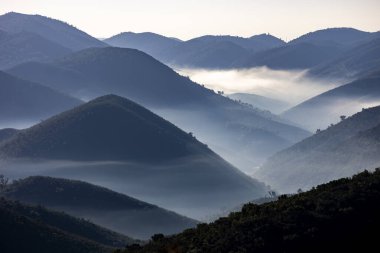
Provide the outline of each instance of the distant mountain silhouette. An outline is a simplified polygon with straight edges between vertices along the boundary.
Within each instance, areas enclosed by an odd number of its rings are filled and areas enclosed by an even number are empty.
[[[0,16],[0,30],[12,33],[28,32],[36,34],[50,41],[72,50],[79,50],[92,47],[104,47],[106,44],[96,39],[72,26],[61,21],[37,15],[30,15],[12,12]]]
[[[257,165],[269,155],[307,136],[308,132],[264,116],[253,109],[224,97],[193,82],[188,78],[179,75],[168,67],[142,52],[132,49],[112,48],[103,48],[87,49],[64,58],[51,64],[31,63],[12,68],[9,72],[23,78],[44,84],[76,96],[88,93],[92,99],[94,95],[102,95],[111,93],[127,97],[149,108],[187,131],[191,131],[199,138],[211,146],[214,150],[222,155],[226,155],[230,161],[242,168],[250,168]],[[203,122],[201,126],[198,122]]]
[[[233,64],[234,67],[241,68],[264,66],[275,69],[308,69],[314,67],[319,68],[319,66],[331,61],[338,59],[351,51],[355,47],[379,37],[380,33],[373,33],[365,32],[350,28],[331,28],[312,32],[311,32],[291,41],[285,45],[257,53],[253,55],[243,58]],[[322,74],[320,77],[324,77]]]
[[[343,115],[349,116],[359,111],[363,108],[380,104],[380,70],[365,77],[341,86],[323,93],[312,98],[290,109],[282,114],[283,117],[299,124],[310,130],[314,131],[318,128],[323,129],[332,123],[335,123],[339,121],[339,117]]]
[[[257,53],[249,57],[246,57],[235,63],[235,66],[239,68],[266,66],[273,69],[307,69],[334,58],[340,55],[345,49],[335,45],[316,45],[308,42],[291,44]]]
[[[310,43],[316,45],[333,45],[354,46],[360,44],[367,40],[370,40],[377,34],[375,33],[366,32],[351,28],[347,28],[343,27],[344,28],[330,28],[316,31],[308,33],[297,38],[289,42],[289,44]]]
[[[380,106],[368,109],[364,109],[360,112],[323,131],[312,136],[278,153],[269,159],[254,175],[256,177],[266,182],[278,190],[285,192],[295,192],[298,188],[308,189],[319,184],[335,179],[351,176],[365,168],[369,169],[373,169],[380,166]]]
[[[46,61],[61,57],[72,52],[71,50],[51,41],[44,38],[36,34],[28,32],[23,31],[18,33],[8,33],[0,30],[0,69],[4,69],[9,68],[22,63],[30,61]]]
[[[39,174],[79,179],[98,184],[151,203],[175,210],[201,210],[197,214],[190,217],[204,217],[206,212],[215,214],[224,206],[234,206],[247,200],[265,196],[267,189],[264,185],[238,171],[189,134],[184,132],[167,121],[129,100],[113,95],[108,95],[97,99],[51,118],[28,129],[23,130],[0,145],[0,157],[8,161],[9,171],[16,170],[19,174],[35,175],[34,169],[23,163],[31,158],[31,164],[39,163]],[[17,167],[12,169],[12,162]],[[44,162],[48,161],[48,168]],[[20,162],[15,158],[21,158]]]
[[[81,103],[81,101],[53,90],[50,88],[28,81],[17,78],[0,71],[0,124],[7,124],[7,122],[39,121],[55,114],[71,108]]]
[[[40,206],[30,206],[0,198],[0,217],[1,225],[0,229],[1,243],[1,252],[56,252],[60,253],[73,252],[109,252],[115,247],[124,247],[126,244],[135,243],[136,241],[106,229],[100,227],[82,219],[75,218],[61,212],[50,211]]]
[[[235,100],[239,100],[245,103],[251,104],[253,106],[264,110],[268,110],[274,113],[280,113],[289,108],[289,104],[286,102],[275,99],[270,98],[254,94],[244,93],[234,93],[227,96]]]
[[[137,49],[155,57],[159,56],[163,50],[176,46],[183,42],[175,38],[171,38],[163,36],[158,34],[148,32],[142,33],[124,32],[104,40],[108,44],[112,46],[119,47]]]
[[[143,33],[139,34],[131,33],[122,33],[105,40],[109,44],[113,46],[138,49],[151,55],[159,60],[174,66],[181,67],[214,68],[227,68],[231,67],[232,63],[250,54],[283,45],[285,42],[271,35],[264,34],[253,36],[249,38],[244,38],[235,36],[216,36],[208,35],[196,38],[186,41],[180,41],[176,39],[162,36],[157,34],[149,33]]]
[[[70,180],[36,176],[16,181],[8,186],[1,194],[8,198],[26,203],[42,205],[55,210],[62,211],[74,216],[90,220],[95,223],[121,233],[125,234],[134,238],[148,239],[156,233],[171,234],[180,232],[188,228],[196,226],[196,221],[158,207],[110,190],[83,182]]]
[[[363,43],[347,51],[339,57],[328,62],[320,65],[310,70],[309,74],[313,77],[324,78],[331,78],[347,80],[351,80],[363,77],[378,69],[380,65],[380,32],[377,38],[373,39],[368,42]]]

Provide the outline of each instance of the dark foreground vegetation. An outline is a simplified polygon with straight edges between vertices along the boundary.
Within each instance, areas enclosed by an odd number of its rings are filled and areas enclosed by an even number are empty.
[[[52,211],[40,206],[31,206],[0,198],[0,252],[5,253],[34,252],[43,253],[65,253],[112,252],[112,249],[129,244],[137,243],[138,242],[124,236],[98,226],[85,220],[75,218],[64,213]]]
[[[205,252],[209,253],[258,252],[377,252],[379,247],[377,240],[380,230],[380,168],[373,173],[366,171],[351,178],[342,179],[318,186],[310,191],[292,196],[281,196],[277,201],[261,205],[251,204],[245,205],[241,212],[232,213],[226,218],[222,218],[209,225],[201,224],[195,229],[189,229],[180,234],[170,237],[165,237],[161,235],[154,235],[150,243],[142,247],[135,245],[116,252],[131,253],[155,252],[182,253],[189,252],[196,253]]]

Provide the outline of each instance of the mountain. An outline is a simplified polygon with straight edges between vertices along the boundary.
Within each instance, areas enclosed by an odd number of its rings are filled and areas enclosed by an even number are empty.
[[[366,168],[372,169],[380,165],[380,106],[364,110],[322,131],[272,156],[253,176],[269,184],[276,189],[282,192],[294,192],[298,189],[308,189],[316,185],[335,179],[350,176]]]
[[[161,61],[177,67],[215,68],[229,68],[233,62],[254,52],[258,52],[283,45],[285,42],[269,34],[264,34],[253,36],[249,38],[244,38],[235,36],[216,36],[208,35],[196,38],[186,41],[181,41],[177,39],[165,37],[154,33],[142,33],[138,34],[129,32],[118,34],[104,41],[113,46],[138,49],[151,55]]]
[[[265,196],[267,192],[266,186],[240,172],[201,143],[190,133],[186,133],[172,124],[133,102],[114,95],[107,95],[99,98],[46,120],[28,129],[23,130],[0,145],[0,156],[5,168],[2,173],[12,178],[31,175],[45,175],[82,180],[106,187],[133,197],[167,208],[194,218],[200,218],[217,213],[224,207],[235,206],[245,201]]]
[[[108,44],[112,46],[117,47],[137,49],[155,57],[157,57],[162,51],[172,47],[174,47],[182,43],[182,41],[175,38],[171,38],[167,37],[157,34],[148,32],[140,33],[124,32],[104,40]]]
[[[349,116],[359,111],[363,108],[380,105],[380,70],[357,80],[328,91],[314,97],[284,112],[281,116],[294,122],[314,132],[317,129],[323,129],[333,123],[334,124],[339,121],[340,116],[344,115]]]
[[[322,64],[311,69],[308,73],[310,76],[320,78],[334,78],[346,80],[354,80],[365,76],[378,69],[380,65],[380,38],[376,38],[368,42],[363,43],[349,50],[336,59],[334,59],[324,64]]]
[[[372,40],[379,37],[380,33],[371,33],[349,28],[330,28],[316,31],[301,36],[279,47],[262,51],[247,57],[241,59],[233,64],[238,68],[245,68],[262,66],[266,66],[273,69],[305,69],[316,68],[309,73],[316,72],[326,64],[335,61],[340,58],[345,59],[356,46],[367,43]],[[317,75],[322,78],[328,77],[322,73]],[[357,52],[362,52],[363,48],[359,48]],[[336,67],[334,62],[330,67]]]
[[[253,53],[277,47],[284,44],[283,41],[270,35],[259,35],[249,38],[245,38],[229,36],[214,36],[208,35],[206,36],[198,37],[182,43],[175,47],[162,51],[162,53],[157,57],[164,62],[177,67],[209,68],[213,69],[224,68],[231,68],[234,62],[238,61],[239,59],[244,58]]]
[[[128,247],[120,252],[129,253],[160,252],[164,253],[175,252],[194,252],[225,253],[252,252],[368,252],[377,247],[376,236],[379,232],[380,219],[378,214],[380,210],[378,203],[380,199],[380,171],[378,170],[372,174],[366,171],[351,178],[345,178],[322,185],[308,192],[297,194],[293,196],[282,196],[276,201],[260,205],[252,204],[245,205],[241,212],[231,213],[227,218],[222,218],[211,224],[201,224],[195,229],[188,230],[175,236],[167,237],[156,235],[149,244],[139,247]]]
[[[341,27],[343,28],[330,28],[316,31],[308,33],[297,38],[289,42],[291,44],[307,43],[311,43],[317,45],[321,45],[338,44],[344,46],[350,46],[357,45],[367,40],[371,40],[377,34],[375,33],[366,32],[351,28]]]
[[[10,33],[5,32],[0,30],[0,55],[2,56],[0,60],[0,69],[4,69],[12,67],[25,62],[32,61],[46,61],[57,58],[61,57],[72,52],[71,50],[51,41],[44,38],[36,34],[28,32]]]
[[[293,126],[266,117],[249,107],[222,96],[193,82],[188,78],[179,75],[173,70],[144,53],[133,49],[113,48],[109,47],[88,49],[73,54],[51,64],[31,63],[25,64],[12,68],[9,72],[20,77],[47,85],[59,90],[81,98],[90,98],[111,93],[124,96],[146,107],[174,123],[188,132],[192,132],[201,140],[209,145],[214,150],[239,167],[248,171],[262,162],[264,158],[310,135],[308,132]]]
[[[39,84],[17,78],[0,71],[0,124],[11,125],[16,122],[35,122],[73,107],[80,104],[82,102],[79,100],[46,87]]]
[[[136,243],[136,241],[106,229],[100,227],[82,219],[75,218],[64,213],[52,211],[40,206],[30,206],[0,198],[0,217],[1,225],[0,229],[1,243],[1,251],[5,253],[22,252],[60,252],[64,253],[69,252],[112,252],[113,247],[122,247],[128,244]]]
[[[274,113],[280,113],[287,109],[290,105],[286,102],[275,99],[254,94],[244,93],[236,93],[228,95],[229,98],[247,103],[253,106],[264,110],[268,110]]]
[[[29,15],[11,12],[0,16],[0,30],[10,33],[14,33],[27,32],[36,34],[63,47],[76,51],[86,48],[95,47],[104,47],[106,44],[98,40],[70,25],[60,21],[38,15]]]
[[[148,239],[153,235],[159,233],[168,234],[172,234],[180,232],[188,228],[197,226],[195,221],[177,214],[113,191],[104,188],[79,181],[46,177],[35,176],[16,181],[9,185],[1,194],[7,198],[30,204],[40,205],[88,220],[117,232],[141,239]]]
[[[259,52],[251,56],[243,58],[233,64],[238,68],[249,68],[253,67],[266,66],[272,69],[282,69],[286,70],[293,69],[306,69],[310,68],[339,56],[345,50],[337,45],[317,45],[307,42],[299,43],[288,44],[281,47],[275,48],[261,52]]]

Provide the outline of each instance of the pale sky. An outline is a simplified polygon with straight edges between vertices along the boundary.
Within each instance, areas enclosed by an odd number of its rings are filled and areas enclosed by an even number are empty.
[[[0,0],[0,14],[12,11],[30,14],[39,14],[61,20],[71,24],[84,31],[96,37],[108,37],[125,31],[142,32],[149,31],[183,39],[188,39],[207,34],[219,35],[226,34],[247,37],[258,34],[269,33],[288,41],[310,31],[331,27],[352,27],[371,32],[380,30],[380,0],[37,0]]]

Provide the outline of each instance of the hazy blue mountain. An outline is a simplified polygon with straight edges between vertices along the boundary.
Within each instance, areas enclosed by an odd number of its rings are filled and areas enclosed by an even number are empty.
[[[71,108],[81,103],[81,101],[79,100],[46,87],[39,84],[17,78],[0,71],[0,123],[5,125],[17,122],[39,121],[55,114]]]
[[[366,32],[351,28],[347,28],[343,27],[344,28],[330,28],[316,31],[308,33],[297,38],[289,42],[290,44],[309,43],[317,45],[329,45],[333,44],[338,45],[349,46],[358,45],[358,44],[371,39],[377,34],[375,33]]]
[[[72,52],[71,50],[51,41],[44,38],[36,34],[28,32],[11,33],[5,32],[0,30],[0,69],[9,68],[22,63],[30,61],[47,61],[52,59],[61,57]]]
[[[193,132],[199,139],[211,146],[211,148],[241,168],[248,170],[262,162],[265,157],[306,137],[309,133],[296,127],[272,119],[249,107],[222,96],[193,82],[188,78],[180,76],[174,71],[141,51],[132,49],[112,48],[102,48],[88,49],[71,55],[51,64],[31,63],[12,68],[9,72],[20,77],[47,85],[77,97],[79,92],[82,98],[92,98],[96,95],[102,95],[111,93],[124,96],[145,106],[189,132]]]
[[[200,224],[197,228],[188,230],[171,237],[156,236],[147,244],[140,247],[128,247],[120,252],[125,253],[143,253],[160,252],[164,253],[179,252],[200,252],[215,253],[250,252],[290,252],[297,253],[308,252],[312,253],[327,252],[370,252],[377,247],[377,235],[379,231],[380,221],[379,213],[380,207],[378,203],[380,199],[380,169],[373,173],[363,172],[351,178],[345,178],[321,185],[310,191],[290,196],[280,196],[277,201],[260,205],[251,203],[244,205],[241,211],[232,213],[228,216],[209,224]]]
[[[221,36],[207,35],[192,39],[191,41],[196,41],[208,43],[227,42],[231,42],[245,49],[247,49],[251,52],[255,52],[262,51],[281,46],[286,43],[280,39],[268,34],[261,34],[246,38],[236,36],[222,35]]]
[[[282,192],[295,192],[298,188],[308,189],[319,184],[335,179],[351,176],[364,169],[373,169],[380,166],[380,107],[373,107],[375,108],[365,109],[358,113],[325,130],[318,133],[278,153],[270,158],[254,175]]]
[[[104,40],[108,44],[112,46],[119,47],[137,49],[155,57],[159,56],[162,51],[167,49],[178,45],[182,43],[182,41],[175,38],[171,38],[167,37],[157,34],[148,32],[140,33],[124,32]]]
[[[314,131],[319,128],[323,129],[331,124],[340,121],[340,116],[344,115],[349,116],[359,111],[363,108],[371,107],[376,105],[380,105],[380,70],[365,77],[341,86],[323,93],[312,98],[290,109],[282,114],[283,117],[299,124],[312,131]]]
[[[0,129],[0,142],[2,142],[10,138],[15,135],[15,134],[19,132],[19,130],[10,128],[6,128],[4,129]]]
[[[70,25],[61,21],[38,15],[29,15],[11,12],[0,16],[0,30],[12,33],[28,32],[36,34],[50,41],[72,50],[79,50],[91,47],[101,47],[106,46],[106,44],[98,40]]]
[[[253,55],[243,58],[233,64],[235,67],[242,68],[262,66],[267,66],[274,69],[307,69],[315,67],[318,69],[319,66],[342,57],[349,53],[354,47],[372,40],[379,37],[380,33],[371,33],[349,28],[327,28],[329,29],[319,30],[303,35],[296,39],[291,41],[285,45],[257,53]],[[322,73],[319,77],[324,77]]]
[[[264,66],[274,69],[307,69],[334,58],[340,55],[344,50],[344,48],[334,45],[317,45],[306,42],[302,43],[295,43],[257,53],[251,56],[243,58],[234,64],[239,68],[244,68]]]
[[[164,62],[174,66],[181,67],[206,68],[229,68],[233,66],[233,63],[252,54],[252,53],[280,46],[285,43],[281,40],[270,35],[260,35],[249,38],[245,38],[229,36],[212,36],[208,35],[190,40],[182,43],[175,47],[165,50],[157,57]]]
[[[278,100],[255,94],[245,93],[234,93],[227,96],[235,100],[241,101],[245,103],[247,103],[255,107],[265,110],[269,110],[269,111],[277,114],[282,112],[291,106],[287,103],[288,102]]]
[[[1,225],[0,229],[1,243],[1,251],[5,253],[20,252],[60,252],[64,253],[69,252],[111,252],[116,247],[123,247],[128,244],[137,242],[125,236],[124,236],[98,226],[83,219],[78,219],[61,212],[57,212],[46,209],[41,206],[30,206],[0,198],[0,217]]]
[[[262,34],[246,38],[234,36],[216,36],[208,35],[196,38],[186,41],[181,41],[177,39],[165,37],[154,33],[142,33],[138,34],[129,32],[130,33],[122,33],[105,40],[109,44],[113,46],[138,49],[151,55],[159,60],[174,66],[181,67],[212,68],[227,68],[231,67],[232,63],[252,53],[261,51],[280,46],[285,44],[285,42],[269,34]]]
[[[267,192],[267,187],[242,173],[218,156],[188,133],[184,132],[172,124],[133,102],[115,95],[108,95],[97,99],[51,118],[20,132],[0,145],[0,156],[7,165],[2,173],[15,177],[37,174],[85,180],[166,208],[178,211],[191,217],[203,217],[217,213],[224,207],[235,206],[248,200],[265,196]]]
[[[309,74],[314,77],[323,78],[336,78],[346,80],[352,80],[363,77],[378,69],[380,65],[380,38],[376,38],[368,42],[363,43],[347,51],[339,57],[328,62],[324,64],[317,66],[309,71]]]
[[[16,181],[8,186],[1,194],[8,198],[30,204],[41,205],[55,210],[62,211],[74,216],[89,220],[99,225],[132,237],[140,239],[148,239],[153,235],[159,233],[168,234],[172,234],[180,232],[188,228],[196,226],[196,221],[158,207],[110,190],[83,182],[56,178],[35,176]]]

